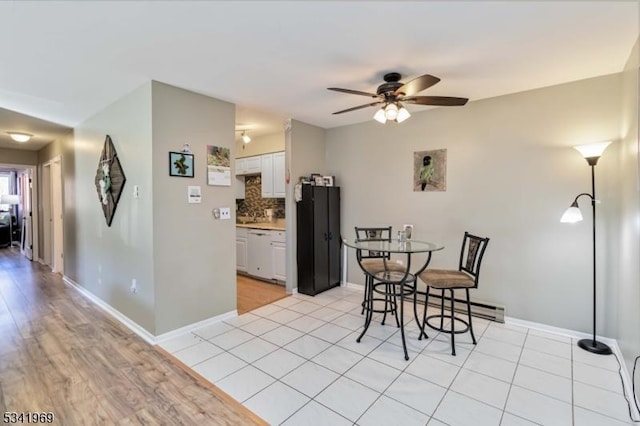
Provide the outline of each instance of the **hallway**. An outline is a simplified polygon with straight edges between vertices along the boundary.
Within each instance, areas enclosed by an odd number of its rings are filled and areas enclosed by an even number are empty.
[[[213,386],[192,376],[166,360],[163,355],[65,284],[60,275],[48,272],[44,266],[21,257],[18,248],[0,249],[0,336],[4,337],[0,350],[0,411],[5,412],[53,412],[56,424],[70,425],[163,423],[168,424],[264,424],[260,419]]]

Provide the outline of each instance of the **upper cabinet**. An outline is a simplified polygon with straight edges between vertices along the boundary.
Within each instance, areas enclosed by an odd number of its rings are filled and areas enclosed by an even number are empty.
[[[262,172],[261,180],[262,186],[262,198],[274,198],[273,185],[273,154],[266,154],[261,156]]]
[[[236,159],[236,175],[242,175],[257,174],[261,173],[261,156],[254,156],[250,157],[240,158]]]
[[[261,178],[262,186],[262,198],[285,198],[285,152],[278,152],[273,154],[268,154],[262,155],[262,174]]]
[[[285,196],[285,153],[283,152],[273,153],[273,196],[277,198],[284,198]]]

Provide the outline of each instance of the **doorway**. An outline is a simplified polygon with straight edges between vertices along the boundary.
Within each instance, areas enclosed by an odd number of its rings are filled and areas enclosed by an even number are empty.
[[[53,272],[64,274],[63,231],[64,227],[63,218],[61,157],[56,157],[43,165],[42,205],[43,213],[43,262],[50,267]]]
[[[284,298],[288,296],[284,286],[255,279],[241,274],[237,274],[237,314],[241,315],[263,306]]]
[[[11,164],[0,164],[0,175],[7,177],[7,184],[5,189],[5,193],[18,195],[19,199],[19,203],[12,208],[6,205],[5,208],[11,208],[12,213],[15,217],[15,222],[12,218],[12,224],[14,228],[12,231],[12,239],[14,244],[18,243],[21,254],[31,260],[38,257],[38,233],[33,231],[33,224],[37,222],[37,210],[32,209],[37,203],[36,195],[37,191],[36,177],[37,175],[35,166]]]

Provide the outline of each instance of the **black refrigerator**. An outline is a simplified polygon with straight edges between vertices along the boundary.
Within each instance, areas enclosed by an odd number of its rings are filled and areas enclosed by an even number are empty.
[[[298,278],[298,292],[307,295],[314,295],[340,284],[341,259],[340,210],[340,188],[306,185],[302,186],[302,200],[297,203],[297,256]]]

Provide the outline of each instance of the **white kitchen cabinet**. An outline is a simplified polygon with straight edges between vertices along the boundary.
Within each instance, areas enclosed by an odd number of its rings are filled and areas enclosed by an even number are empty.
[[[236,184],[235,188],[236,190],[236,194],[235,198],[238,199],[245,199],[245,176],[236,176]]]
[[[243,272],[248,272],[248,251],[247,228],[236,228],[236,270]]]
[[[271,235],[270,231],[257,229],[248,229],[248,273],[255,276],[266,279],[272,279],[273,275],[273,267],[271,251],[272,247],[271,242]]]
[[[236,158],[236,175],[244,175],[257,174],[261,173],[261,156],[251,156],[253,157]]]
[[[261,178],[262,190],[262,198],[285,198],[285,159],[284,152],[278,152],[276,153],[262,155],[262,174]]]
[[[273,198],[273,154],[266,154],[261,156],[261,166],[262,170],[261,181],[261,188],[262,198]]]
[[[273,196],[276,198],[285,198],[285,153],[283,152],[273,153]]]
[[[286,233],[283,231],[271,231],[271,249],[273,274],[273,278],[282,281],[286,281]]]

